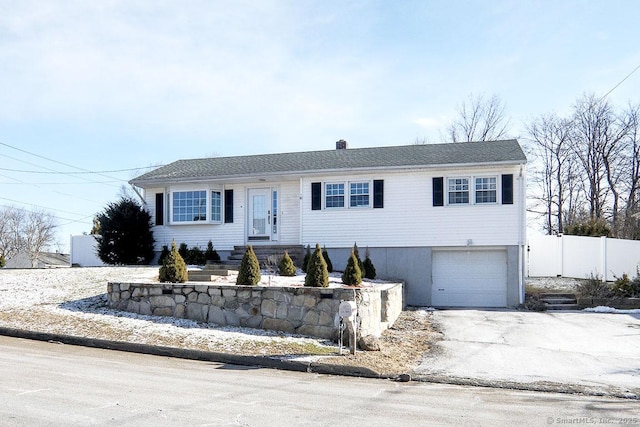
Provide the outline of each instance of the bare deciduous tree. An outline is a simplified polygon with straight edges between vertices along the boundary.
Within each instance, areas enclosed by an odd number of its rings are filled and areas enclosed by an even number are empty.
[[[571,162],[573,154],[569,143],[570,129],[570,122],[555,115],[547,115],[537,118],[527,125],[527,130],[534,144],[534,154],[539,160],[539,168],[534,174],[534,181],[539,185],[541,193],[538,199],[544,205],[545,229],[549,235],[564,231],[564,215],[567,208],[571,209],[574,204],[575,190]]]
[[[14,256],[21,250],[22,246],[21,226],[25,214],[24,210],[9,206],[0,209],[0,255],[6,259],[8,259]]]
[[[44,211],[30,211],[24,216],[24,220],[21,228],[22,232],[23,247],[27,252],[33,267],[36,267],[38,257],[44,248],[54,243],[55,239],[55,232],[56,224],[55,217],[49,213]]]
[[[0,253],[5,259],[9,259],[23,251],[27,253],[32,264],[34,267],[38,257],[43,249],[55,243],[55,232],[56,224],[55,217],[49,213],[44,211],[27,211],[23,209],[12,207],[6,207],[0,210]]]
[[[506,137],[508,129],[509,121],[505,112],[506,107],[501,98],[495,95],[487,99],[482,95],[474,96],[470,95],[467,101],[463,101],[457,108],[458,117],[452,122],[447,130],[447,138],[452,142],[462,142],[498,140]]]

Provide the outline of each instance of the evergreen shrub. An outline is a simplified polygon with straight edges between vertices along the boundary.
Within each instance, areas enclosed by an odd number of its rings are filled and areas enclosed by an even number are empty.
[[[246,250],[240,265],[236,285],[248,285],[253,286],[258,284],[261,279],[260,267],[259,262],[251,245],[249,245]]]
[[[342,275],[342,282],[349,286],[359,286],[362,281],[362,272],[358,264],[358,260],[356,256],[354,251],[352,250],[345,270]]]
[[[333,271],[333,266],[325,246],[322,251],[322,255],[327,265],[327,269],[329,273],[332,273]]]
[[[308,244],[306,248],[306,252],[302,263],[302,270],[306,273],[309,260],[311,256],[310,245]]]
[[[316,244],[316,248],[312,255],[309,257],[305,279],[305,286],[312,287],[329,287],[329,277],[327,269],[327,265],[322,255],[322,252],[319,244]]]
[[[165,258],[159,272],[159,278],[160,282],[183,283],[187,280],[188,277],[186,265],[182,257],[179,253],[176,246],[175,241],[172,244],[172,248],[168,255]]]
[[[291,277],[296,275],[296,268],[292,260],[287,251],[285,251],[284,255],[280,261],[279,266],[279,274],[282,276],[286,276]]]

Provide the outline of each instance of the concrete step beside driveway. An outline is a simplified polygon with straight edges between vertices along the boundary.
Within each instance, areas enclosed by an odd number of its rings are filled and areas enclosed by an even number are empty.
[[[540,295],[540,300],[545,303],[547,310],[578,310],[579,308],[577,303],[577,299],[575,295],[570,293],[545,293]]]

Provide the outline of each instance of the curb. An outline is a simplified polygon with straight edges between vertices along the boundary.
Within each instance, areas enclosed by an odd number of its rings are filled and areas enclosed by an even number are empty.
[[[330,365],[313,362],[307,362],[274,358],[266,356],[247,356],[216,352],[212,352],[146,344],[98,339],[76,336],[48,333],[2,327],[0,327],[0,335],[18,338],[103,349],[193,360],[213,362],[245,366],[256,366],[275,369],[292,371],[334,375],[373,378],[386,378],[367,368],[337,365]]]
[[[505,389],[539,392],[547,392],[569,394],[578,394],[597,397],[609,397],[634,400],[640,400],[640,393],[612,387],[605,389],[585,386],[548,382],[524,383],[443,376],[439,375],[417,375],[412,377],[407,375],[394,376],[382,375],[365,367],[326,364],[315,362],[307,362],[281,359],[264,356],[248,356],[225,353],[185,349],[164,346],[98,339],[67,335],[29,331],[4,327],[0,327],[0,335],[18,338],[95,348],[192,360],[204,361],[245,366],[255,366],[283,370],[321,374],[402,381],[408,381],[402,377],[418,382]]]

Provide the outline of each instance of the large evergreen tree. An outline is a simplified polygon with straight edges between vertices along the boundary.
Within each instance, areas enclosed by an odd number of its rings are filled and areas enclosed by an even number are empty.
[[[152,229],[151,214],[133,199],[123,197],[120,201],[109,204],[104,211],[98,215],[99,229],[100,234],[95,236],[98,243],[97,254],[104,263],[112,265],[148,265],[154,257],[154,242]]]

